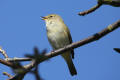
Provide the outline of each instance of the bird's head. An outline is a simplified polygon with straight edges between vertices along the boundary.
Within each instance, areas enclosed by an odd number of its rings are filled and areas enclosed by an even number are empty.
[[[56,21],[54,22],[59,21],[63,21],[61,17],[59,15],[55,14],[50,14],[50,15],[43,17],[42,16],[42,20],[45,20],[46,22],[49,21]]]

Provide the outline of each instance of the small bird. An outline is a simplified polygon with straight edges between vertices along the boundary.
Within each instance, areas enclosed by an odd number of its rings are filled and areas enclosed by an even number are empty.
[[[53,49],[54,50],[64,47],[67,45],[72,43],[72,38],[70,34],[70,32],[68,28],[64,23],[64,22],[60,16],[56,14],[50,14],[50,15],[43,17],[42,16],[42,20],[45,20],[46,25],[47,35],[49,41]],[[61,54],[64,59],[66,62],[68,66],[70,72],[72,76],[77,74],[77,72],[73,63],[72,58],[74,59],[74,51],[73,50],[69,50],[69,51],[64,52],[66,53]]]

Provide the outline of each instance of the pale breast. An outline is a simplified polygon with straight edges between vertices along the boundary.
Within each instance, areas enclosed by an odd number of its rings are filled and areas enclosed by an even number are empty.
[[[63,47],[69,44],[70,42],[68,37],[69,36],[65,34],[64,29],[60,28],[59,28],[53,27],[55,28],[51,28],[53,29],[49,31],[48,29],[47,36],[48,34],[48,39],[53,48],[56,49]]]

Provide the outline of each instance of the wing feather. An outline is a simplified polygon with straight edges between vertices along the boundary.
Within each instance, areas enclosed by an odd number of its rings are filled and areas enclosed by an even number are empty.
[[[72,38],[70,32],[68,28],[67,26],[66,28],[66,24],[64,28],[64,32],[68,37],[71,45],[72,41],[73,43]],[[74,60],[74,50],[72,48],[71,53],[71,55]]]

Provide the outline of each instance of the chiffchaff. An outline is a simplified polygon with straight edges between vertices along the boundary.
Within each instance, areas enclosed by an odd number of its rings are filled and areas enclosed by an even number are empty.
[[[72,43],[72,40],[69,29],[68,28],[64,23],[62,19],[59,15],[55,14],[51,14],[49,15],[41,18],[44,20],[45,20],[47,31],[47,35],[48,39],[54,50],[57,49],[64,47],[67,45]],[[73,50],[69,50],[69,51],[64,52],[66,53],[61,54],[62,56],[66,62],[68,66],[70,72],[72,76],[77,74],[75,67],[73,63],[72,58],[74,58],[74,51]]]

